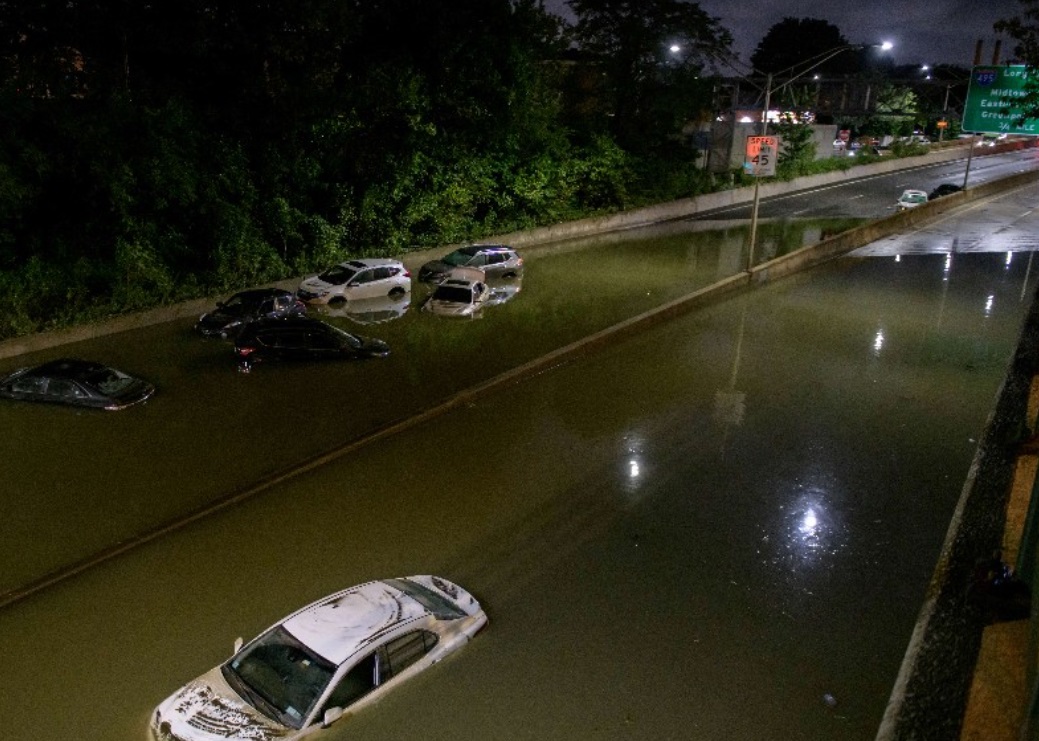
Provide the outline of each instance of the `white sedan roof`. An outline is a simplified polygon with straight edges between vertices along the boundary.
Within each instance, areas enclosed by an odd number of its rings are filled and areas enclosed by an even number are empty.
[[[295,613],[284,621],[283,626],[301,642],[334,664],[339,665],[376,636],[396,626],[427,615],[428,611],[414,599],[384,582],[374,581],[334,594]]]

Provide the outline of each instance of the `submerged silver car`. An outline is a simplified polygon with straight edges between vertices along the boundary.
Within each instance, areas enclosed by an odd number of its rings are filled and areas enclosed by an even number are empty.
[[[293,613],[241,648],[240,638],[233,657],[185,686],[161,703],[151,716],[151,734],[156,741],[224,741],[243,738],[252,741],[289,741],[307,736],[374,702],[388,690],[461,648],[488,622],[480,603],[467,591],[442,577],[422,575],[368,582],[331,595]]]
[[[482,271],[474,268],[454,268],[435,288],[422,307],[423,311],[443,316],[475,318],[491,296]]]
[[[421,267],[419,273],[419,280],[428,283],[439,283],[445,279],[452,270],[463,267],[480,269],[487,278],[513,278],[522,274],[523,260],[516,251],[507,245],[493,244],[475,244],[457,249],[439,260],[430,261]]]

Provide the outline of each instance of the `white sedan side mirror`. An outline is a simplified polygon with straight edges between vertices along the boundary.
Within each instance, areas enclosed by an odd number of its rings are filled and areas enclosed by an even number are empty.
[[[327,727],[342,717],[344,713],[343,707],[334,707],[326,710],[323,717],[323,726]]]

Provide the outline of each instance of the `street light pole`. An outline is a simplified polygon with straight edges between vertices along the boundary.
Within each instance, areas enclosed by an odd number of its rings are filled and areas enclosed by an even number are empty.
[[[819,59],[806,68],[789,77],[778,89],[785,87],[839,54],[849,50],[859,50],[874,47],[879,47],[885,50],[892,48],[890,41],[879,44],[855,44],[841,46],[822,53]],[[746,271],[750,273],[754,266],[754,255],[756,243],[757,224],[759,207],[759,193],[760,177],[755,174],[755,184],[750,229],[747,267]],[[767,135],[768,117],[772,92],[773,75],[769,72],[766,76],[766,83],[764,91],[764,106],[761,123],[761,136]],[[793,70],[798,65],[794,65],[789,71]]]
[[[943,107],[942,120],[947,123],[947,116],[949,97],[952,85],[952,83],[946,85],[946,91],[944,99]],[[938,144],[942,144],[945,127],[939,127],[939,137]]]

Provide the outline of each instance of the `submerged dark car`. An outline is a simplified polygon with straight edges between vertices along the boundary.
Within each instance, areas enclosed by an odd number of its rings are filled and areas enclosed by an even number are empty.
[[[201,316],[196,325],[196,330],[204,336],[230,337],[238,333],[243,326],[259,319],[282,318],[306,315],[306,306],[290,291],[274,288],[248,290],[237,293],[224,302],[218,302],[216,309]]]
[[[932,200],[955,193],[960,192],[963,187],[950,183],[943,183],[938,186],[929,194],[928,199]]]
[[[76,359],[58,359],[36,367],[19,369],[0,380],[0,397],[29,401],[61,403],[83,407],[117,410],[145,401],[154,393],[155,387],[149,382],[136,378],[116,369],[94,362]]]
[[[283,320],[260,320],[249,325],[241,331],[235,341],[234,353],[239,359],[239,369],[248,372],[254,362],[270,359],[299,360],[344,359],[359,359],[375,357],[384,357],[389,354],[389,346],[382,340],[352,334],[330,324],[311,318],[302,317]]]

